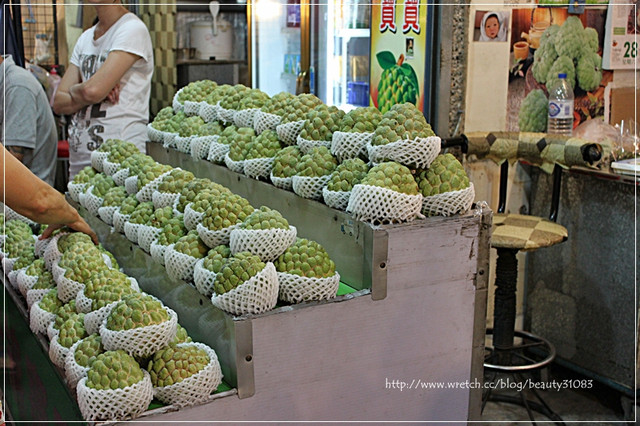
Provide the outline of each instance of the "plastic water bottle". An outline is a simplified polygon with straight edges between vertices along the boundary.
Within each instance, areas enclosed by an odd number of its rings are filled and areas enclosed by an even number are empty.
[[[558,73],[558,82],[549,89],[549,94],[548,123],[547,132],[554,134],[571,135],[573,127],[574,96],[572,88],[566,79],[566,73]]]

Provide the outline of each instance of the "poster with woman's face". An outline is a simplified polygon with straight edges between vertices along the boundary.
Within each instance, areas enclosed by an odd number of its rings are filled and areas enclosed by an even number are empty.
[[[604,112],[604,88],[612,78],[612,72],[602,71],[602,57],[604,34],[604,27],[607,10],[606,6],[598,7],[586,7],[583,13],[571,15],[566,7],[538,7],[513,9],[511,16],[512,23],[509,40],[510,67],[508,92],[507,131],[546,132],[547,124],[549,91],[559,82],[559,74],[564,74],[574,93],[574,128],[587,120],[602,116]]]

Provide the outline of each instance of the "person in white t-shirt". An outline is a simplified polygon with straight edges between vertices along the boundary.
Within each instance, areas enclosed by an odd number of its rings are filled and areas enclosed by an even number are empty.
[[[133,142],[141,151],[145,153],[146,127],[149,117],[149,101],[152,75],[154,67],[152,43],[147,27],[135,14],[131,13],[117,0],[87,0],[96,8],[98,23],[84,32],[79,38],[72,54],[69,66],[60,83],[54,101],[54,111],[59,114],[73,114],[69,129],[69,179],[90,163],[90,154],[108,139],[119,139]]]

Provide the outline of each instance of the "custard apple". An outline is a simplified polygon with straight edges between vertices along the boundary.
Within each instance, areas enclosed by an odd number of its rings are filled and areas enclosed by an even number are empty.
[[[124,389],[134,385],[142,380],[144,376],[143,372],[140,366],[132,356],[120,349],[116,351],[106,351],[97,355],[90,363],[90,367],[87,374],[86,386],[93,389],[100,390],[107,390]]]
[[[303,155],[296,167],[297,172],[296,175],[310,177],[319,177],[331,174],[336,168],[338,163],[336,158],[331,153],[327,147],[323,146],[319,146],[311,149],[307,154]]]
[[[416,178],[420,191],[425,197],[453,191],[465,189],[469,186],[469,179],[463,167],[452,154],[448,153],[443,155],[439,155],[432,163],[428,169],[420,172]]]
[[[325,278],[335,275],[335,265],[324,248],[318,243],[312,240],[298,238],[296,242],[282,254],[278,258],[274,263],[277,271],[311,278]]]
[[[360,159],[348,159],[338,165],[336,169],[332,174],[327,184],[327,189],[331,191],[340,191],[344,192],[351,191],[354,185],[358,184],[366,175],[370,167]]]
[[[339,127],[339,131],[344,132],[369,133],[374,131],[382,119],[382,113],[376,107],[359,107],[348,112],[341,121]]]
[[[298,146],[289,146],[277,152],[274,158],[274,162],[272,168],[272,172],[273,176],[281,178],[287,178],[295,175],[297,171],[296,168],[302,157],[302,154]]]
[[[102,206],[105,207],[111,206],[112,207],[119,207],[123,202],[126,199],[127,195],[125,188],[121,186],[117,186],[108,190],[104,196]]]
[[[131,214],[129,218],[129,223],[137,224],[150,225],[151,219],[154,212],[154,206],[152,202],[141,202],[135,209]]]
[[[409,103],[395,104],[384,114],[378,126],[375,130],[371,144],[374,145],[383,145],[401,140],[412,140],[419,137],[424,138],[435,135],[422,113],[413,105]]]
[[[200,127],[205,124],[204,120],[199,116],[191,116],[184,119],[180,124],[178,131],[179,136],[184,137],[192,136],[194,135],[198,135]]]
[[[192,181],[195,177],[191,172],[177,168],[175,168],[168,174],[163,177],[158,187],[158,192],[169,193],[179,193],[186,183]]]
[[[202,370],[209,364],[210,360],[206,351],[194,345],[177,346],[171,345],[155,353],[147,365],[147,369],[151,377],[151,381],[154,387],[163,387],[172,385],[178,383]]]
[[[548,90],[552,90],[552,88],[560,81],[558,76],[560,73],[564,73],[567,75],[566,80],[570,85],[572,89],[575,88],[575,69],[573,61],[570,57],[566,56],[559,56],[555,61],[551,67],[547,75],[546,84]]]
[[[123,200],[120,210],[120,213],[124,215],[128,215],[132,214],[140,203],[135,195],[136,194],[132,194],[128,196]]]
[[[260,110],[264,112],[281,116],[285,113],[286,106],[293,102],[296,97],[292,94],[288,92],[279,92],[279,93],[270,98],[267,102],[266,101]]]
[[[51,313],[55,314],[58,308],[63,305],[62,301],[58,297],[57,292],[57,288],[54,288],[47,292],[44,296],[39,303],[39,307],[45,311]]]
[[[175,243],[174,248],[176,251],[190,256],[199,259],[204,258],[208,252],[208,248],[200,238],[196,230],[190,230],[186,235],[182,237]]]
[[[197,102],[201,102],[205,100],[209,94],[213,92],[218,86],[215,82],[205,79],[189,83],[188,85],[183,88],[179,94],[177,99],[179,103],[183,103],[186,101]]]
[[[88,367],[96,359],[98,355],[104,352],[104,348],[103,348],[100,334],[95,333],[86,337],[76,346],[74,354],[74,359],[77,364],[83,367]]]
[[[300,137],[304,139],[318,141],[331,141],[333,133],[339,130],[340,124],[346,113],[334,106],[328,106],[320,104],[306,114],[305,123],[300,133]]]
[[[270,98],[268,94],[264,92],[259,89],[250,89],[250,91],[244,94],[239,103],[237,109],[240,110],[257,108],[261,108]]]
[[[267,129],[255,138],[246,155],[246,159],[273,158],[282,148],[282,146],[275,131]]]
[[[360,183],[366,185],[376,186],[389,189],[398,192],[410,195],[417,195],[419,191],[418,186],[411,172],[407,167],[395,162],[383,162],[371,168]]]
[[[245,97],[249,96],[251,89],[241,84],[237,84],[233,86],[234,92],[229,96],[227,96],[220,101],[220,107],[227,109],[235,110],[240,109],[239,107],[241,100]]]
[[[265,263],[261,261],[259,256],[253,255],[248,252],[241,252],[229,258],[217,275],[214,284],[214,290],[216,294],[220,295],[232,290],[247,281],[252,277],[256,275],[266,267]]]
[[[383,70],[378,84],[377,107],[383,114],[390,110],[392,106],[397,104],[408,103],[415,106],[420,89],[416,73],[412,66],[408,63],[404,62],[404,55],[400,55],[397,62],[392,52],[388,51],[383,51],[376,54],[377,62]]]
[[[304,93],[297,96],[285,105],[284,109],[281,115],[282,119],[281,124],[304,120],[307,113],[314,109],[317,105],[322,105],[322,102],[319,98],[312,94]]]
[[[135,293],[135,294],[124,296],[122,300],[113,308],[107,317],[106,326],[109,330],[129,330],[155,324],[160,324],[169,320],[169,314],[161,302],[157,299],[149,295],[142,293]]]
[[[251,230],[278,229],[289,229],[289,222],[283,217],[281,213],[276,210],[273,210],[266,206],[262,206],[245,218],[244,222],[240,226],[240,228]]]
[[[226,261],[231,255],[231,251],[229,246],[223,245],[215,247],[209,251],[203,262],[203,267],[208,270],[215,273],[221,272],[220,271],[226,262]]]
[[[245,159],[249,151],[253,145],[256,138],[256,134],[254,128],[242,127],[237,129],[236,133],[230,140],[229,158],[234,161],[241,161]]]
[[[210,230],[215,231],[221,230],[244,221],[254,210],[248,200],[236,194],[227,194],[216,199],[205,212],[201,224]]]
[[[165,225],[160,233],[157,238],[157,244],[166,246],[175,243],[182,237],[187,233],[186,229],[183,222],[182,218],[171,218]]]
[[[539,89],[535,89],[528,94],[522,102],[519,113],[519,118],[518,123],[521,132],[545,132],[547,128],[548,106],[548,100],[543,90]]]
[[[596,90],[600,85],[602,78],[602,58],[597,53],[591,52],[587,52],[580,58],[576,69],[578,84],[580,88],[588,92]]]
[[[70,315],[69,318],[60,325],[58,339],[58,343],[65,348],[70,348],[74,343],[88,336],[84,324],[84,313],[76,313]]]
[[[96,175],[97,171],[90,166],[86,166],[77,173],[72,180],[73,183],[78,184],[83,183],[87,183],[92,177]]]

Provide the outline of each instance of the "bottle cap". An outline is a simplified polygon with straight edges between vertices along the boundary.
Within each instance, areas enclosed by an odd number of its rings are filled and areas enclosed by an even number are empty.
[[[567,78],[567,74],[565,73],[559,73],[558,76],[558,78],[562,79],[563,78]]]

